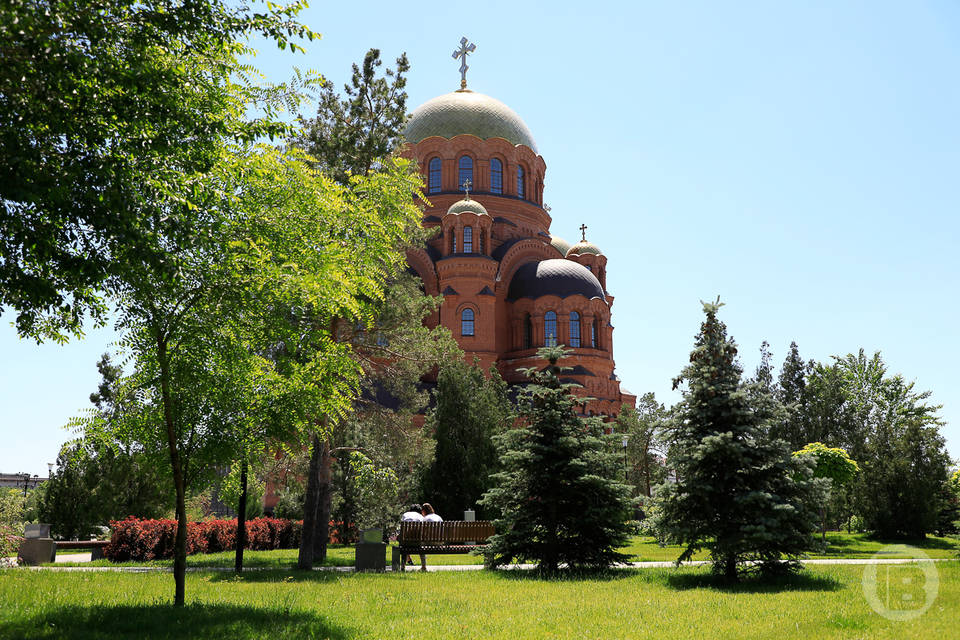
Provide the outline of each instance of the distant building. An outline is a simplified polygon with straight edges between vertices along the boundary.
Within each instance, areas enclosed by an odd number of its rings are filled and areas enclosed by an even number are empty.
[[[48,478],[34,475],[10,473],[0,473],[0,488],[4,488],[23,489],[26,482],[26,488],[31,489],[35,488],[40,484],[46,482]]]

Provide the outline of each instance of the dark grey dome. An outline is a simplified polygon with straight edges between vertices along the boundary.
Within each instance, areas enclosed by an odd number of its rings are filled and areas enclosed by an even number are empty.
[[[542,261],[526,263],[519,268],[511,280],[507,296],[508,300],[516,300],[522,298],[537,298],[553,294],[563,299],[572,295],[582,295],[588,299],[597,298],[605,299],[603,290],[598,280],[589,269],[573,261],[564,259],[550,259]]]

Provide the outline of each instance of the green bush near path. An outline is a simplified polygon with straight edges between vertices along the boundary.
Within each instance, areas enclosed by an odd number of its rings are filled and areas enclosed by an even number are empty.
[[[12,570],[0,575],[0,637],[30,640],[73,639],[77,640],[221,637],[236,640],[272,637],[352,639],[496,638],[711,638],[840,639],[855,638],[921,640],[955,638],[960,617],[960,562],[938,562],[939,594],[931,609],[914,621],[894,622],[874,613],[862,594],[863,566],[819,566],[778,581],[762,583],[747,580],[728,589],[716,583],[706,568],[626,570],[545,580],[530,572],[460,572],[395,575],[258,571],[239,578],[227,573],[188,573],[187,607],[176,610],[170,605],[172,576],[165,573],[61,573]],[[907,564],[896,571],[917,571]]]
[[[865,534],[849,534],[838,532],[827,532],[828,547],[825,554],[813,553],[810,558],[869,558],[885,547],[895,544],[901,545],[898,550],[881,554],[885,558],[904,558],[917,557],[917,553],[897,542],[872,540]],[[630,555],[632,561],[674,561],[681,551],[679,546],[660,547],[652,537],[636,536],[622,551]],[[297,549],[264,551],[245,551],[244,562],[246,567],[290,568],[296,564]],[[911,545],[920,549],[931,558],[956,558],[960,552],[960,539],[953,537],[928,537],[925,541]],[[216,553],[190,555],[187,559],[188,567],[234,567],[234,551]],[[330,545],[325,566],[354,566],[354,548],[347,545]],[[469,555],[427,555],[428,565],[435,566],[446,565],[483,564],[480,557]],[[172,560],[159,560],[144,562],[112,563],[106,559],[92,562],[76,563],[57,563],[58,566],[172,566]],[[708,554],[703,551],[694,556],[695,560],[708,559]],[[390,562],[391,552],[389,547],[386,553],[386,563]]]

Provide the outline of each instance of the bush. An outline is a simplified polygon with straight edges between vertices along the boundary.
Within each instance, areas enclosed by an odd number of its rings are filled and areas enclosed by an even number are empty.
[[[176,521],[170,519],[150,520],[141,520],[131,516],[124,520],[111,522],[112,534],[110,543],[104,550],[105,557],[113,562],[138,561],[172,558],[176,528]],[[302,522],[269,518],[258,518],[246,522],[247,538],[246,550],[266,550],[284,548],[294,548],[299,545]],[[187,522],[187,554],[210,553],[235,549],[237,520],[213,520],[205,522]]]

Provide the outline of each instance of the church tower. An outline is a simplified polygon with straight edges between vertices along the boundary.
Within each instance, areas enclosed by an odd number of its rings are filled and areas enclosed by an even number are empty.
[[[464,38],[453,57],[461,59],[461,89],[432,99],[412,111],[405,133],[407,143],[403,154],[419,163],[429,201],[421,221],[426,229],[439,229],[424,248],[408,252],[408,262],[423,280],[426,294],[443,296],[443,303],[431,321],[447,327],[471,360],[476,356],[485,369],[494,363],[507,383],[523,383],[525,378],[518,369],[547,364],[535,355],[540,346],[560,344],[573,351],[563,364],[573,368],[564,378],[583,386],[581,393],[594,399],[584,409],[590,415],[616,416],[624,405],[634,406],[636,397],[622,390],[614,372],[612,308],[613,297],[606,289],[607,259],[596,246],[586,240],[586,225],[581,227],[581,241],[572,246],[550,233],[551,217],[542,203],[546,165],[525,122],[503,102],[466,88],[466,56],[476,48]]]

